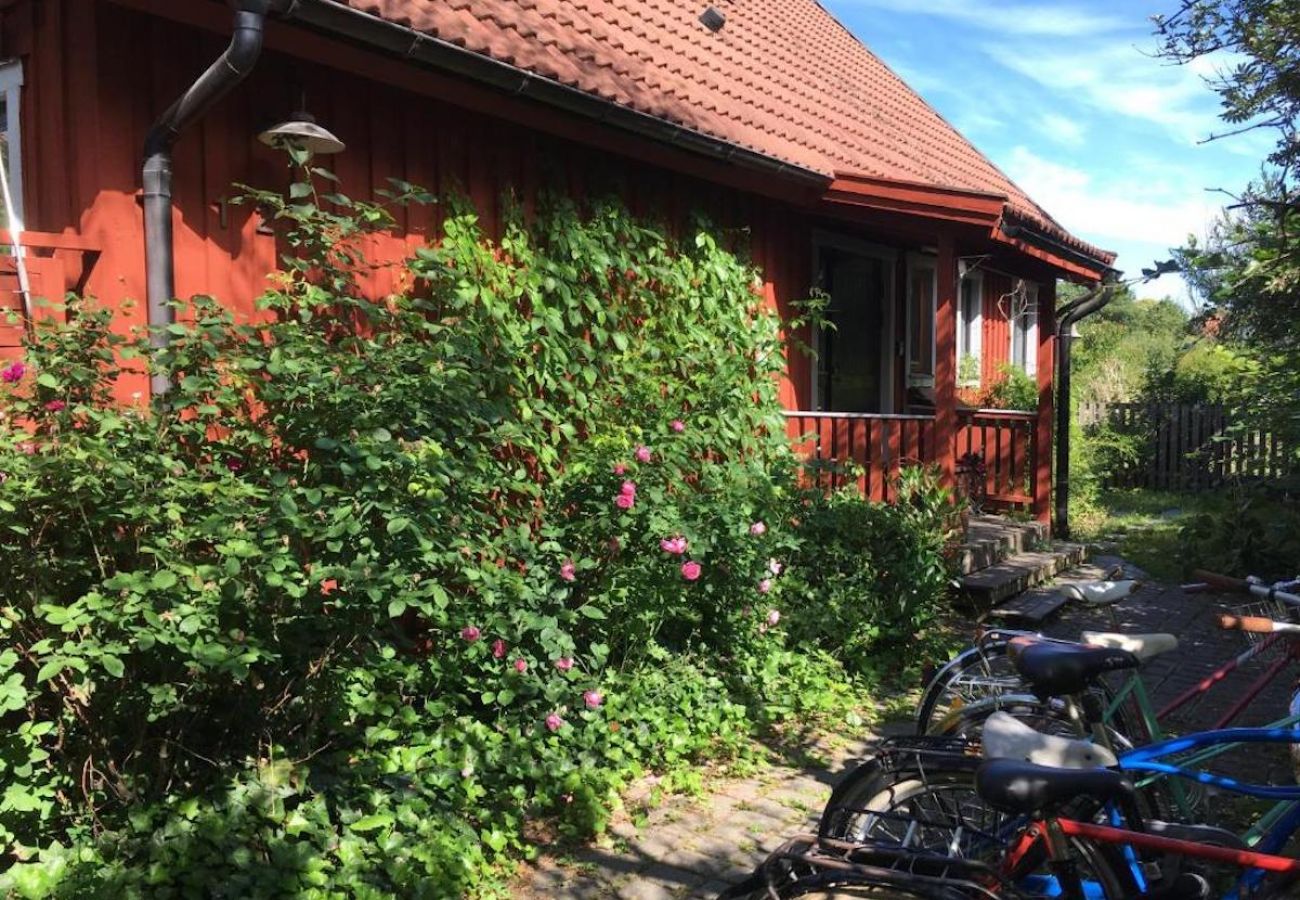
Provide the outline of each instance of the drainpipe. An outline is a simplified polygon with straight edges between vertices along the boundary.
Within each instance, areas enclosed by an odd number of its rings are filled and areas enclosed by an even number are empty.
[[[212,107],[250,74],[262,52],[265,20],[271,14],[290,15],[298,0],[234,0],[235,13],[232,37],[228,49],[154,122],[144,145],[143,191],[148,320],[151,327],[150,345],[158,350],[169,343],[170,336],[166,328],[174,319],[170,304],[175,297],[172,209],[172,149],[184,130],[205,115]],[[153,395],[162,395],[170,389],[170,381],[164,374],[154,374],[151,384]]]
[[[1068,503],[1069,499],[1069,479],[1071,372],[1072,330],[1078,321],[1098,311],[1108,304],[1114,295],[1116,284],[1107,282],[1090,294],[1063,307],[1057,326],[1057,392],[1055,513],[1054,534],[1062,539],[1069,539]]]

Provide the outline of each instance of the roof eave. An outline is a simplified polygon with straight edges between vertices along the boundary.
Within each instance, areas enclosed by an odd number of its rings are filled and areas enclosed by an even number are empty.
[[[771,175],[786,177],[805,184],[825,185],[831,180],[828,173],[818,171],[608,100],[416,30],[332,0],[299,0],[293,19],[319,30],[360,42],[413,63],[431,66],[516,95],[666,144]]]

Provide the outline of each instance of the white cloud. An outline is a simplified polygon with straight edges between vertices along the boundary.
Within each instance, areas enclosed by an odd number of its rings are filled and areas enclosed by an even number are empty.
[[[1101,183],[1089,173],[1042,157],[1023,146],[1014,147],[1005,164],[1010,176],[1071,232],[1109,249],[1121,251],[1117,265],[1133,275],[1159,257],[1168,256],[1168,248],[1183,244],[1188,234],[1201,235],[1217,211],[1216,201],[1197,184],[1197,176],[1189,172],[1181,178],[1163,181],[1118,178]]]
[[[1084,143],[1086,128],[1079,120],[1056,113],[1049,113],[1041,114],[1038,120],[1038,127],[1043,136],[1056,143],[1071,147],[1078,147]]]
[[[1046,47],[1030,49],[1012,43],[987,44],[984,50],[1000,64],[1056,93],[1080,100],[1104,112],[1163,125],[1185,143],[1192,143],[1206,136],[1217,123],[1215,98],[1197,74],[1186,68],[1164,66],[1145,56],[1131,45],[1111,43],[1089,47],[1072,46],[1068,52]]]
[[[974,4],[966,0],[846,0],[849,4],[901,13],[938,16],[986,30],[1002,34],[1073,37],[1114,32],[1131,27],[1131,20],[1118,16],[1100,15],[1080,7],[1029,3]]]

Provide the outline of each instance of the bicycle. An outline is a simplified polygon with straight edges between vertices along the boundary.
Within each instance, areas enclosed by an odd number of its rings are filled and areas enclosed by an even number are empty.
[[[1160,761],[1163,756],[1250,742],[1293,743],[1300,738],[1300,729],[1264,729],[1215,730],[1124,752],[1114,763],[1120,770],[1091,768],[1127,780],[1132,797],[1124,816],[1144,838],[1128,838],[1115,831],[1095,831],[1088,815],[1062,818],[1081,825],[1071,835],[1124,846],[1134,872],[1130,880],[1139,886],[1145,883],[1137,850],[1176,852],[1188,858],[1221,862],[1237,861],[1242,868],[1294,874],[1294,861],[1271,859],[1300,824],[1300,787],[1254,786]],[[1023,817],[1026,810],[987,800],[988,791],[979,790],[979,773],[987,764],[974,757],[977,740],[917,737],[902,741],[903,752],[891,754],[890,764],[876,767],[872,798],[857,808],[846,806],[845,784],[838,788],[821,822],[824,836],[895,845],[903,849],[940,850],[986,860],[1005,854],[1012,835],[1021,834],[1021,825],[1004,814],[1011,811]],[[1148,820],[1130,773],[1190,780],[1236,793],[1279,800],[1269,827],[1260,830],[1254,850],[1242,839],[1220,828]],[[1118,651],[1099,648],[1073,648],[1045,642],[1019,657],[1022,675],[1039,687],[1080,695],[1089,681],[1112,669],[1134,665]],[[1090,765],[1111,763],[1102,746],[1037,734],[1018,724],[1020,744],[1011,748],[1005,739],[992,753],[1013,753],[1033,759],[1050,753],[1055,761]],[[985,734],[983,752],[999,739],[999,728]],[[1300,630],[1300,626],[1263,620],[1269,627]],[[837,806],[857,827],[846,829],[844,816],[836,823]],[[1083,783],[1061,776],[1058,781],[1079,787]],[[863,768],[855,774],[860,787],[864,782]],[[1119,896],[1152,896],[1149,892]],[[1252,891],[1260,878],[1252,875]]]

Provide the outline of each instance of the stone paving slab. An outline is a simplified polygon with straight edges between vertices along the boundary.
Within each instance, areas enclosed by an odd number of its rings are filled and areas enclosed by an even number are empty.
[[[714,898],[731,884],[747,876],[768,854],[792,835],[814,829],[835,782],[857,764],[876,735],[864,733],[850,739],[824,740],[812,747],[805,764],[778,763],[749,778],[721,779],[709,787],[706,797],[673,797],[649,813],[639,830],[626,816],[612,823],[607,835],[595,844],[561,860],[546,858],[520,875],[511,895],[528,900],[544,898],[616,898],[620,900],[681,900],[685,898]]]

